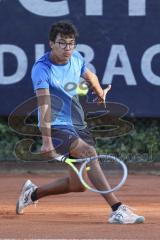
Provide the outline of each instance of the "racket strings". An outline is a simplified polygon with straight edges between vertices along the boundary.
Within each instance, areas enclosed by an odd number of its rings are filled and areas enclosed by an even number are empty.
[[[99,191],[106,191],[110,190],[116,186],[117,185],[118,185],[121,180],[123,176],[123,171],[119,163],[115,162],[113,159],[99,158],[98,159],[90,161],[86,166],[86,168],[88,176],[89,179],[87,183],[90,187],[95,189]]]
[[[111,189],[111,188],[102,169],[100,163],[100,161],[98,160],[94,161],[90,161],[92,162],[89,164],[88,164],[90,168],[90,171],[88,171],[88,176],[90,180],[94,187],[98,190],[103,191]]]

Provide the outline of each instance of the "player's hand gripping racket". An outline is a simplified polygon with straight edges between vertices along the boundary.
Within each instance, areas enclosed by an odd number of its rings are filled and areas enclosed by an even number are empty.
[[[70,166],[76,173],[78,175],[81,182],[85,187],[85,188],[97,193],[106,194],[116,191],[123,185],[127,178],[128,173],[127,168],[123,161],[122,161],[118,158],[111,155],[99,155],[95,157],[90,157],[79,159],[75,159],[69,158],[62,156],[58,156],[51,160],[47,161],[50,163],[56,162],[54,161],[64,162]],[[84,178],[84,173],[86,170],[89,177],[90,178]],[[76,168],[76,163],[81,163],[81,165],[80,169]]]

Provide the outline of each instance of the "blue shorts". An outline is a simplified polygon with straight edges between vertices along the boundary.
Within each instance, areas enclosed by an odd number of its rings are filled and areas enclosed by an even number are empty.
[[[75,130],[64,128],[52,128],[52,137],[53,145],[57,153],[64,155],[69,156],[69,152],[71,144],[79,138],[81,138],[83,141],[92,146],[95,147],[96,143],[90,132],[88,128],[87,128],[80,130]]]

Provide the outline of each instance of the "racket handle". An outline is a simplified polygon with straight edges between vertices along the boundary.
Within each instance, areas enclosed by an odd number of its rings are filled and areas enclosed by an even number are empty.
[[[59,155],[50,160],[48,160],[48,163],[54,163],[56,161],[60,162],[64,162],[66,158],[66,157],[62,155]]]

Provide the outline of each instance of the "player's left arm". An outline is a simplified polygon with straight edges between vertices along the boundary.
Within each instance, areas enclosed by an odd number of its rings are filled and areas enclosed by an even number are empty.
[[[108,85],[108,87],[104,89],[101,88],[98,78],[96,75],[97,74],[95,74],[88,69],[83,73],[83,77],[91,86],[91,87],[96,94],[97,94],[98,98],[97,100],[102,103],[105,103],[105,99],[108,92],[111,88],[111,85]]]

